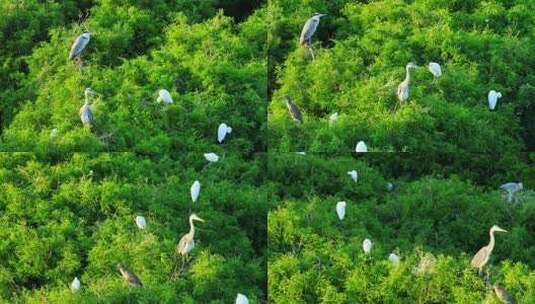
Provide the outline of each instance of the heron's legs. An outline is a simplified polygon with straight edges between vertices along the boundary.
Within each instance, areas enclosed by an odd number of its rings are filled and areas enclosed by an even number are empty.
[[[314,59],[315,61],[315,57],[313,48],[311,43],[309,41],[307,44],[307,47],[309,51],[313,61]]]
[[[190,255],[181,255],[180,259],[180,263],[178,262],[177,256],[175,254],[175,266],[171,277],[173,280],[175,279],[183,273],[187,264],[189,263],[191,259],[189,256]],[[180,264],[180,265],[180,269],[179,266],[179,265]]]

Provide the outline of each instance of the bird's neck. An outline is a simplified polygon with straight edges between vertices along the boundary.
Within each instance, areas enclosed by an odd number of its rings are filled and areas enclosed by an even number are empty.
[[[193,236],[194,234],[195,229],[194,227],[193,220],[191,217],[189,220],[190,225],[190,229],[189,234]]]
[[[495,242],[494,231],[492,230],[489,232],[490,236],[490,241],[488,247],[489,251],[492,251],[494,246],[495,246]]]
[[[410,79],[410,69],[408,66],[406,69],[406,76],[404,81],[407,83],[409,83]]]

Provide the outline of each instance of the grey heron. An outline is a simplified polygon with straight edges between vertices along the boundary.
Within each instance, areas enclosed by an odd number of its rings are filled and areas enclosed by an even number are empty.
[[[345,216],[346,210],[346,203],[345,201],[341,201],[336,204],[336,212],[340,220],[343,220]]]
[[[495,244],[495,240],[494,233],[497,232],[508,232],[496,225],[493,225],[489,231],[490,237],[490,241],[488,245],[482,248],[476,253],[471,262],[471,266],[478,269],[479,274],[481,274],[483,268],[487,263],[494,248]]]
[[[92,124],[94,119],[93,114],[91,103],[92,103],[90,96],[92,95],[96,95],[97,94],[94,90],[90,88],[86,88],[84,91],[85,99],[84,105],[80,108],[80,112],[79,110],[81,120],[84,125]]]
[[[504,288],[497,284],[496,284],[491,287],[500,301],[505,304],[513,304],[515,303],[514,299]]]
[[[308,19],[303,28],[301,33],[300,40],[300,45],[302,46],[306,46],[308,47],[313,59],[314,59],[314,55],[311,44],[311,39],[314,34],[316,31],[320,21],[320,18],[326,14],[315,13],[313,16]]]
[[[194,247],[195,244],[194,239],[195,229],[193,221],[195,220],[198,221],[204,222],[204,220],[199,217],[195,214],[191,214],[189,218],[190,230],[190,231],[181,238],[176,248],[177,255],[178,254],[179,254],[183,256],[187,255]]]
[[[285,95],[285,97],[286,105],[291,116],[294,121],[299,123],[302,122],[302,115],[299,109],[292,101],[290,97],[291,96]]]
[[[143,216],[136,216],[135,221],[136,224],[139,229],[145,229],[147,225],[146,220]]]
[[[244,295],[240,293],[238,293],[236,299],[235,304],[249,304],[248,298]]]
[[[75,277],[71,283],[70,287],[73,292],[77,292],[80,288],[81,287],[81,283],[77,277]]]
[[[88,32],[84,32],[84,33],[77,37],[71,48],[69,55],[69,60],[79,57],[82,52],[89,42],[90,40],[90,33]]]
[[[432,73],[435,78],[435,79],[441,76],[442,74],[441,67],[438,63],[434,62],[430,62],[428,66],[429,71]]]
[[[198,199],[200,192],[201,185],[199,181],[197,179],[192,185],[190,189],[190,193],[192,201],[193,202],[195,203]]]
[[[142,283],[138,276],[134,273],[125,268],[122,264],[117,264],[117,268],[123,278],[130,286],[135,287],[140,287],[144,285]]]
[[[509,183],[502,184],[500,187],[500,189],[507,192],[508,196],[508,200],[506,200],[510,203],[514,201],[513,200],[515,193],[523,189],[523,183],[521,182],[507,182]]]
[[[406,101],[409,97],[409,92],[410,74],[410,70],[413,69],[417,68],[417,65],[412,62],[409,62],[406,66],[406,76],[403,82],[400,83],[397,89],[397,96],[399,101],[402,102]]]
[[[496,106],[498,99],[502,97],[502,95],[501,93],[494,90],[490,90],[488,94],[488,100],[489,108],[490,110],[494,110]]]

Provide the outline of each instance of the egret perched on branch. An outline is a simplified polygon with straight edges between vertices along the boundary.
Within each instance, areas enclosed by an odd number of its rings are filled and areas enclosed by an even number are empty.
[[[288,110],[293,120],[299,123],[302,122],[302,115],[299,109],[292,101],[290,97],[291,96],[285,95],[285,99]]]
[[[71,286],[71,290],[74,292],[76,292],[80,289],[81,285],[81,284],[78,278],[76,277],[75,277],[72,282],[70,286]]]
[[[394,265],[399,265],[400,261],[400,260],[399,256],[394,253],[391,253],[388,258],[390,262]]]
[[[500,301],[505,304],[514,304],[515,302],[513,298],[504,288],[497,284],[496,284],[491,287]]]
[[[193,222],[194,220],[204,222],[204,220],[199,217],[195,214],[191,214],[189,218],[190,230],[190,231],[181,238],[176,248],[177,255],[178,254],[179,254],[183,256],[187,255],[194,247],[194,236],[195,230]]]
[[[217,154],[213,153],[205,153],[204,156],[206,160],[213,163],[218,161],[219,160],[219,156]]]
[[[363,153],[368,152],[367,146],[363,141],[359,141],[357,144],[355,149],[356,153]]]
[[[300,40],[300,45],[302,46],[306,46],[308,47],[313,59],[314,59],[314,55],[311,44],[311,39],[314,34],[316,31],[320,21],[320,18],[326,14],[315,13],[312,17],[308,19],[303,28],[301,33]]]
[[[244,295],[240,293],[238,293],[237,296],[235,303],[236,304],[249,304],[248,298]]]
[[[490,241],[488,245],[480,249],[473,258],[471,262],[471,266],[478,269],[480,275],[483,268],[487,263],[494,248],[495,244],[495,240],[494,233],[497,232],[508,232],[494,224],[489,231],[490,237]]]
[[[371,251],[373,244],[371,240],[367,239],[365,239],[362,244],[363,250],[366,254],[369,254]]]
[[[159,89],[157,101],[159,103],[163,102],[166,105],[174,103],[171,95],[169,91],[165,89],[161,89],[160,91]]]
[[[345,216],[346,203],[345,201],[341,201],[336,204],[336,211],[338,216],[340,220],[343,220]]]
[[[50,133],[50,137],[53,138],[57,137],[57,136],[59,132],[58,128],[53,128]]]
[[[89,42],[90,40],[90,33],[88,32],[84,32],[84,33],[77,37],[71,48],[69,56],[69,60],[79,57],[82,52]]]
[[[331,126],[335,124],[338,118],[338,112],[336,112],[332,114],[329,119],[329,123]]]
[[[496,106],[498,99],[502,97],[502,94],[499,92],[494,91],[496,90],[491,90],[488,94],[488,100],[489,108],[490,110],[494,110]]]
[[[410,70],[413,69],[417,68],[417,65],[411,62],[409,62],[406,66],[406,76],[403,82],[400,83],[397,89],[397,96],[399,101],[402,102],[406,101],[409,97],[409,92],[410,74]]]
[[[348,171],[347,174],[352,178],[354,182],[357,182],[358,180],[358,172],[355,170],[351,170],[353,171]]]
[[[192,201],[195,203],[198,199],[200,191],[201,184],[200,183],[197,179],[192,185],[190,189],[190,193]]]
[[[125,268],[123,265],[119,264],[118,263],[117,268],[121,275],[127,283],[131,286],[135,287],[139,287],[143,286],[143,285],[138,276],[134,273]]]
[[[438,63],[434,62],[430,62],[428,66],[429,71],[432,73],[435,78],[435,80],[442,75],[441,67]]]
[[[232,128],[224,123],[221,123],[218,128],[218,142],[221,143],[223,142],[227,134],[229,134],[232,132]]]
[[[135,221],[136,224],[139,229],[145,229],[147,225],[146,223],[146,219],[142,216],[136,216]]]
[[[510,204],[513,200],[513,197],[515,193],[523,189],[523,183],[521,182],[515,183],[517,182],[508,182],[510,183],[506,183],[500,186],[500,189],[506,191],[508,195],[508,201]]]

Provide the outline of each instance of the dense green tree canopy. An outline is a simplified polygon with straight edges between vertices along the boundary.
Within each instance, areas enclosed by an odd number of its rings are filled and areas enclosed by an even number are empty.
[[[470,269],[470,260],[477,250],[488,243],[490,226],[497,224],[510,232],[497,235],[497,244],[489,263],[490,281],[501,285],[513,294],[518,303],[532,303],[535,299],[535,228],[533,220],[535,213],[535,195],[533,179],[533,161],[526,155],[520,156],[524,169],[517,172],[517,180],[524,181],[525,190],[518,195],[515,204],[507,204],[503,192],[497,188],[512,177],[488,171],[489,180],[475,184],[462,168],[457,172],[435,169],[416,176],[412,170],[394,172],[387,169],[392,160],[390,154],[373,153],[357,159],[345,156],[331,157],[312,154],[301,155],[293,153],[271,155],[269,163],[270,180],[275,183],[278,206],[268,216],[268,237],[269,297],[275,303],[499,303],[475,270]],[[346,201],[346,217],[341,222],[334,211],[337,201]],[[401,264],[396,268],[386,259],[392,251],[401,257]],[[363,254],[362,243],[368,237],[374,244],[370,255]],[[354,182],[346,173],[351,170],[358,170],[358,181]],[[389,191],[385,186],[388,181],[394,184],[394,191]]]
[[[535,2],[529,0],[455,1],[422,0],[414,1],[391,0],[379,1],[298,1],[272,0],[269,9],[272,17],[269,37],[270,67],[270,87],[273,93],[269,114],[270,127],[269,148],[279,151],[313,151],[318,152],[351,151],[359,140],[365,140],[372,151],[481,152],[496,152],[532,150],[535,146],[534,120],[535,68],[535,18],[533,14]],[[322,18],[316,34],[312,40],[316,55],[313,61],[307,49],[298,45],[299,34],[306,20],[316,11],[329,14]],[[413,72],[409,101],[399,105],[395,94],[397,86],[405,77],[405,66],[410,60],[421,66]],[[289,94],[304,114],[304,122],[299,125],[290,120],[282,97]],[[500,91],[503,95],[494,111],[488,109],[487,95],[490,90]],[[435,82],[426,65],[432,61],[441,63],[443,75]],[[329,128],[329,116],[337,111],[339,115],[337,123]]]

